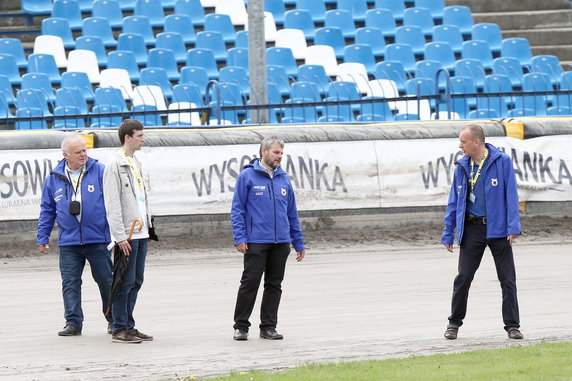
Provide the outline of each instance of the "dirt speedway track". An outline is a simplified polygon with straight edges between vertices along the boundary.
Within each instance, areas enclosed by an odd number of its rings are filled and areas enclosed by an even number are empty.
[[[258,338],[258,303],[252,318],[251,336],[247,342],[232,341],[233,309],[242,266],[241,256],[232,247],[223,249],[193,248],[193,242],[188,242],[188,248],[152,249],[147,263],[146,276],[136,310],[137,329],[155,336],[155,341],[135,345],[115,344],[105,332],[106,324],[99,311],[98,292],[87,268],[84,275],[83,302],[85,320],[82,337],[57,337],[64,324],[57,255],[22,258],[0,258],[0,380],[173,380],[189,376],[204,377],[254,369],[272,370],[289,368],[308,363],[387,358],[464,351],[472,349],[531,344],[540,341],[572,341],[572,279],[570,273],[572,242],[569,238],[524,237],[515,244],[515,252],[523,341],[509,341],[503,329],[501,314],[501,293],[488,249],[471,291],[468,315],[456,341],[447,341],[442,337],[447,321],[458,250],[452,256],[440,245],[428,242],[340,241],[334,237],[315,243],[310,242],[305,262],[296,263],[292,254],[287,267],[278,330],[286,336],[283,341],[266,341]]]

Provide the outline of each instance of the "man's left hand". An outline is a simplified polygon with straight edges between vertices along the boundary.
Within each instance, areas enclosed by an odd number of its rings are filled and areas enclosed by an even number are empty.
[[[512,246],[513,241],[520,235],[516,234],[512,234],[507,236],[507,240],[509,241],[509,245],[511,245]]]
[[[297,250],[296,261],[301,262],[303,259],[305,255],[305,250],[300,250],[302,251],[298,251]]]

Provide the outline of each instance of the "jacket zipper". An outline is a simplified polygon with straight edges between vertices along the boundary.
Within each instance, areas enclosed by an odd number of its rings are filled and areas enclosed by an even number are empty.
[[[277,241],[277,232],[276,213],[276,198],[272,196],[274,195],[273,179],[271,177],[271,182],[269,185],[271,192],[269,195],[273,202],[274,226],[275,244]]]

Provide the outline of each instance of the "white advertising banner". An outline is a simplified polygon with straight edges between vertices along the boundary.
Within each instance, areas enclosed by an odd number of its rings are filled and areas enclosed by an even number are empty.
[[[456,160],[463,156],[458,147],[458,139],[442,139],[290,143],[286,145],[282,166],[290,177],[296,193],[299,210],[350,209],[385,207],[426,206],[445,205],[449,191]],[[235,182],[241,168],[258,155],[258,145],[231,145],[227,146],[146,147],[137,154],[144,166],[144,174],[151,191],[150,200],[154,215],[216,214],[229,212]],[[486,140],[509,154],[513,160],[521,201],[572,201],[572,135],[542,137],[523,141],[511,138],[491,138]],[[39,213],[41,190],[45,178],[63,156],[59,149],[24,151],[0,151],[0,220],[36,219]],[[89,155],[105,163],[116,149],[89,149]]]

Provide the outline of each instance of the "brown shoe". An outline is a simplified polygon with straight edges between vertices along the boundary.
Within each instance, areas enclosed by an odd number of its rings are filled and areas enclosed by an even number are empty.
[[[514,327],[511,327],[507,329],[508,336],[511,340],[512,339],[520,340],[524,338],[523,334],[522,334],[518,328]]]
[[[444,337],[449,340],[453,340],[457,339],[457,336],[459,327],[458,327],[454,325],[447,325],[446,332],[445,330]]]
[[[125,329],[118,332],[113,333],[112,336],[112,342],[123,343],[130,343],[134,344],[136,343],[140,343],[143,341],[141,338],[131,335],[128,330]]]
[[[140,338],[143,341],[151,341],[153,340],[153,336],[148,335],[141,332],[136,329],[131,329],[133,330],[129,330],[128,333],[133,336],[136,337]]]

